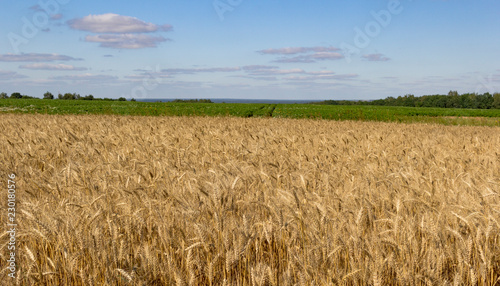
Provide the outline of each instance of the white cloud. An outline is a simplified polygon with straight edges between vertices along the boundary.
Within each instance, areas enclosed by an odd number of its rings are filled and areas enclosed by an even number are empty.
[[[120,15],[111,13],[96,15],[89,15],[85,17],[71,20],[66,23],[72,28],[78,30],[88,31],[96,33],[146,33],[160,31],[168,31],[172,29],[172,25],[157,25],[143,21],[134,17]]]
[[[53,16],[52,14],[50,18],[53,20],[58,20],[64,17],[63,16],[62,14],[54,14]]]
[[[172,76],[171,75],[160,72],[148,71],[146,71],[139,74],[128,75],[124,76],[124,79],[126,79],[132,82],[144,82],[144,80],[154,82],[160,83],[166,78],[172,78]],[[136,70],[139,71],[141,70]]]
[[[307,74],[313,74],[309,76],[290,76],[283,78],[287,80],[298,81],[306,81],[325,80],[345,80],[352,79],[358,77],[358,75],[356,74],[341,74],[337,75],[332,72],[328,74],[318,74],[316,73],[312,72]]]
[[[101,34],[99,35],[88,35],[85,37],[85,41],[90,42],[95,42],[100,43],[101,47],[121,49],[138,49],[152,47],[157,47],[158,44],[170,40],[160,36],[156,37],[148,35],[140,34]]]
[[[296,68],[294,69],[285,69],[269,70],[271,71],[267,74],[273,74],[278,75],[287,74],[304,73],[305,71],[301,69]]]
[[[247,66],[243,66],[242,69],[246,71],[266,70],[270,69],[274,69],[278,68],[277,66],[259,65],[249,65]]]
[[[92,83],[114,82],[119,79],[117,78],[119,77],[108,75],[96,75],[87,73],[85,74],[76,75],[72,75],[56,76],[50,77],[50,79],[57,80],[62,80],[79,82]]]
[[[98,35],[87,35],[84,41],[91,42],[95,42],[100,43],[100,47],[122,49],[133,49],[152,48],[157,47],[159,43],[171,40],[160,36],[153,36],[143,34],[162,31],[172,31],[172,25],[157,25],[152,23],[148,23],[134,17],[120,15],[111,13],[106,14],[92,15],[67,21],[67,23],[72,29],[92,32]]]
[[[311,55],[311,58],[318,60],[335,60],[344,58],[344,57],[341,53],[335,52],[318,52]]]
[[[59,61],[82,60],[75,58],[69,56],[56,54],[33,53],[13,54],[0,54],[0,62],[36,62]]]
[[[268,49],[257,51],[262,54],[287,55],[312,52],[333,52],[341,50],[339,48],[328,46],[330,47],[324,47],[319,46],[315,47],[289,47],[274,49]]]
[[[306,72],[308,73],[306,74],[317,75],[330,75],[335,73],[333,71],[323,70],[321,71]]]
[[[344,57],[345,56],[340,53],[336,52],[316,52],[316,53],[291,57],[283,57],[279,58],[273,62],[284,63],[311,63],[319,61],[328,60],[334,60],[343,59]]]
[[[247,88],[252,86],[248,84],[223,84],[211,83],[207,85],[212,88],[226,88],[231,89],[235,88],[239,89],[242,88]]]
[[[32,64],[22,65],[18,68],[37,70],[55,70],[74,71],[78,71],[87,70],[87,68],[81,67],[76,67],[72,65],[60,64],[39,63],[36,63]]]
[[[391,59],[389,58],[384,56],[383,54],[378,53],[376,54],[368,54],[362,55],[362,58],[369,61],[388,61]]]
[[[278,78],[274,76],[261,76],[243,75],[238,75],[233,77],[244,78],[246,78],[261,81],[274,81],[278,80]]]
[[[111,13],[96,15],[90,15],[68,21],[67,23],[72,29],[97,33],[97,35],[87,35],[84,40],[88,42],[99,43],[101,47],[119,49],[132,49],[153,48],[157,47],[159,43],[169,41],[169,39],[159,36],[144,35],[143,33],[149,33],[163,31],[168,31],[172,30],[172,25],[157,25],[152,23],[148,23],[134,17],[120,15]]]
[[[344,55],[339,52],[340,50],[339,48],[330,46],[318,46],[316,47],[289,47],[274,49],[268,49],[257,51],[259,53],[263,55],[280,55],[282,56],[273,61],[279,63],[313,63],[318,61],[331,60],[336,60],[344,58]]]
[[[277,76],[282,76],[281,79],[292,81],[296,80],[299,81],[310,81],[312,82],[318,80],[337,80],[350,79],[354,78],[358,76],[357,74],[340,74],[338,75],[334,72],[329,70],[311,71],[306,71],[302,69],[298,68],[290,69],[285,69],[269,68],[272,66],[264,66],[261,68],[248,69],[242,68],[249,74],[246,76],[242,76],[240,77],[250,78],[258,80],[269,80],[267,81],[277,80]]]
[[[248,71],[249,75],[264,76],[284,75],[289,74],[298,74],[307,73],[302,69],[297,68],[293,69],[284,69],[270,68],[266,68],[264,69],[258,69],[250,70]]]
[[[6,71],[0,70],[0,80],[9,80],[23,78],[27,78],[27,76],[16,73],[18,72],[10,71]]]
[[[225,72],[232,72],[239,71],[242,69],[239,67],[218,67],[214,68],[179,68],[163,69],[162,72],[169,74],[185,74],[204,73]]]
[[[201,88],[205,89],[207,86],[205,82],[197,81],[170,81],[166,84],[171,88],[189,89],[196,88]]]

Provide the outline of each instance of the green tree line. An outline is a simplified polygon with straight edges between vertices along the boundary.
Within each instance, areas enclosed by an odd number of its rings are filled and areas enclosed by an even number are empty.
[[[388,97],[384,99],[369,101],[326,100],[314,104],[341,105],[369,105],[392,106],[424,107],[455,108],[489,109],[500,109],[500,93],[496,93],[492,94],[488,93],[479,94],[475,93],[466,93],[459,95],[457,91],[451,91],[446,95],[426,95],[418,97],[411,94],[396,97]]]
[[[97,98],[92,95],[80,96],[80,94],[74,93],[65,93],[63,94],[59,93],[57,97],[57,99],[64,100],[101,100],[112,101],[117,99],[107,98]],[[7,93],[4,92],[0,93],[0,99],[5,99],[9,98],[14,99],[38,99],[38,98],[20,94],[22,93],[16,92],[13,93],[9,96]],[[56,98],[52,93],[47,91],[43,96],[43,99],[47,99],[51,100]],[[119,101],[126,101],[126,98],[122,97],[121,96],[118,100]],[[131,101],[135,101],[133,98]]]
[[[12,98],[13,99],[32,99],[36,97],[33,97],[25,95],[20,94],[22,93],[16,92],[12,93],[9,98],[8,93],[3,92],[1,93],[0,94],[0,99]]]

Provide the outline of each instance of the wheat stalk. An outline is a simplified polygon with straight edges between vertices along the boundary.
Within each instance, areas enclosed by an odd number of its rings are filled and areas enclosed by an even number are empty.
[[[120,284],[183,285],[345,285],[386,285],[461,284],[494,285],[499,281],[498,266],[500,232],[498,203],[500,164],[500,131],[496,128],[444,126],[366,122],[338,122],[313,120],[171,117],[58,116],[0,114],[0,161],[0,173],[7,174],[15,170],[19,178],[19,198],[23,198],[19,213],[19,251],[16,284],[21,285],[116,285]],[[9,233],[4,231],[0,237],[2,250],[7,252]],[[0,277],[5,277],[10,270],[3,268]],[[7,224],[6,216],[0,216],[0,223]]]

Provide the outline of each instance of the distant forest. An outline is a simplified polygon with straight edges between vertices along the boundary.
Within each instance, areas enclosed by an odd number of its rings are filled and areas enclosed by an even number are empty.
[[[59,93],[57,97],[57,99],[64,100],[93,100],[116,101],[126,101],[126,98],[122,97],[118,98],[119,99],[105,98],[97,98],[92,95],[80,96],[80,94],[74,93],[67,93],[63,94]],[[0,99],[5,99],[9,98],[13,99],[41,99],[39,98],[26,95],[22,95],[21,93],[17,92],[12,93],[9,97],[7,93],[3,92],[1,93],[0,94]],[[47,92],[43,95],[43,99],[54,99],[55,97],[52,93],[48,92]],[[135,99],[130,100],[135,102]]]
[[[319,102],[315,102],[312,104],[337,105],[368,105],[391,106],[423,107],[455,108],[491,109],[500,109],[500,93],[495,93],[492,95],[489,93],[480,94],[474,93],[467,93],[459,95],[457,91],[451,91],[446,95],[426,95],[418,97],[411,94],[396,97],[388,97],[384,99],[369,101],[329,100]]]
[[[433,95],[415,96],[411,94],[396,97],[388,97],[384,99],[374,100],[360,100],[356,101],[348,100],[328,100],[317,102],[311,102],[311,104],[326,105],[367,105],[390,106],[425,107],[452,108],[492,109],[500,109],[500,93],[494,93],[493,95],[489,93],[477,94],[479,93],[470,93],[460,94],[456,91],[451,91],[446,95]],[[64,94],[58,94],[57,99],[64,100],[107,100],[111,101],[115,100],[122,101],[127,101],[122,97],[118,99],[104,98],[96,98],[91,95],[84,96],[74,93],[66,93]],[[9,96],[4,91],[0,95],[0,99],[8,98],[21,99],[35,99],[36,97],[27,96],[17,92],[13,93]],[[177,99],[172,102],[201,103],[213,103],[210,99],[185,100]],[[48,91],[43,95],[43,99],[55,99],[56,97]],[[135,102],[135,99],[130,100]]]
[[[116,101],[127,101],[127,99],[123,97],[117,99],[107,98],[98,98],[91,95],[82,96],[76,93],[67,93],[63,94],[59,93],[57,99],[62,100],[93,100]],[[24,95],[18,92],[13,92],[10,96],[4,92],[0,92],[0,99],[40,99],[40,98]],[[178,103],[214,103],[209,99],[176,99],[171,102]],[[43,96],[43,99],[47,99],[51,100],[56,98],[53,94],[47,91]],[[130,101],[136,101],[133,97]]]

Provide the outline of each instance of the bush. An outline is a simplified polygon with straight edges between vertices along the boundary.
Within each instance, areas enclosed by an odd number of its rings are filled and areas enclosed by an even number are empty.
[[[73,93],[74,94],[70,93],[66,93],[63,95],[59,94],[59,99],[68,100],[74,100],[79,99],[81,98],[79,94]]]
[[[176,99],[171,102],[178,103],[214,103],[209,99],[180,99]]]
[[[21,93],[17,92],[15,92],[11,94],[10,98],[18,99],[22,98],[22,97]]]
[[[43,96],[43,99],[54,99],[54,95],[51,93],[47,91]]]
[[[500,93],[495,93],[493,96],[493,102],[492,107],[498,109],[500,109]]]

